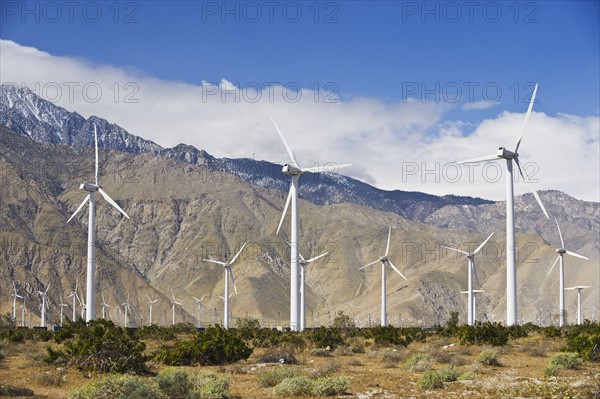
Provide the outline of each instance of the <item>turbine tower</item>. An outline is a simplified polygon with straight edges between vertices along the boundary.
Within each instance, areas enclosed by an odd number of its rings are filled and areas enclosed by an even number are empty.
[[[299,284],[300,273],[298,255],[299,242],[298,237],[298,184],[301,174],[307,172],[317,173],[328,171],[325,167],[316,166],[307,168],[301,168],[294,155],[287,141],[272,116],[268,115],[274,125],[277,132],[281,139],[290,158],[290,162],[283,165],[282,172],[291,176],[291,185],[277,231],[278,234],[291,201],[291,231],[290,238],[291,254],[290,259],[291,263],[290,274],[290,329],[293,331],[298,331],[301,325],[300,306],[299,299],[301,294]],[[352,166],[349,164],[343,164],[341,165],[336,165],[336,169]]]
[[[193,297],[197,304],[197,328],[200,328],[201,326],[201,304],[202,300],[206,297],[203,294],[202,298],[199,299],[195,297]]]
[[[237,289],[235,283],[234,277],[231,268],[231,266],[237,259],[247,243],[244,243],[240,249],[234,257],[229,262],[215,261],[217,260],[204,259],[204,261],[221,265],[224,267],[224,283],[225,287],[224,296],[224,328],[229,328],[229,277],[231,277],[232,283],[237,296]]]
[[[586,257],[565,249],[565,245],[564,243],[562,233],[555,217],[555,222],[558,230],[561,242],[561,247],[556,249],[558,256],[552,266],[547,273],[546,276],[550,274],[557,262],[559,262],[559,326],[563,327],[565,323],[565,308],[564,289],[565,291],[564,282],[564,261],[563,257],[565,253],[571,256],[580,258],[585,260],[589,259]]]
[[[495,154],[476,158],[458,162],[458,164],[473,163],[504,159],[506,163],[506,230],[507,296],[507,326],[516,325],[518,321],[517,312],[517,286],[516,263],[516,249],[515,238],[514,215],[513,168],[513,160],[516,165],[520,175],[525,180],[525,176],[519,162],[519,156],[518,152],[523,136],[524,128],[530,116],[536,96],[538,86],[536,83],[529,105],[527,112],[520,128],[514,150],[513,152],[501,146]],[[533,185],[529,184],[535,198],[547,218],[549,217],[543,204]]]
[[[491,238],[494,233],[491,233],[489,237],[482,243],[472,252],[468,252],[445,246],[441,246],[444,248],[461,253],[467,256],[468,276],[468,310],[467,321],[469,325],[473,325],[475,320],[474,313],[474,302],[475,300],[473,294],[472,276],[474,273],[478,288],[480,285],[475,266],[474,255],[480,251]]]
[[[172,298],[171,302],[172,312],[172,325],[175,325],[175,306],[178,305],[182,305],[181,303],[176,301],[173,291],[172,292]]]
[[[300,294],[300,331],[304,331],[305,327],[306,320],[305,313],[305,280],[306,266],[311,263],[322,257],[327,256],[328,252],[322,254],[318,256],[311,258],[307,260],[298,252],[300,259]]]
[[[78,281],[76,278],[76,285],[75,290],[71,292],[68,296],[68,297],[72,297],[72,322],[75,322],[76,318],[76,301],[79,301],[79,298],[77,293],[78,289]]]
[[[60,306],[60,326],[64,325],[63,324],[63,308],[70,306],[67,304],[62,302],[62,296],[61,298],[61,302],[59,306]]]
[[[17,291],[15,284],[13,280],[13,294],[11,295],[13,299],[12,312],[12,319],[15,323],[16,321],[16,302],[17,298],[24,299],[24,297],[18,294]]]
[[[41,295],[42,299],[41,316],[41,327],[46,327],[46,323],[45,312],[46,304],[47,294],[50,284],[48,284],[45,291],[36,291]]]
[[[109,309],[111,306],[105,300],[104,294],[102,292],[102,301],[101,306],[102,306],[101,310],[102,314],[102,319],[106,320],[106,310],[104,310],[108,307]]]
[[[473,318],[472,316],[473,322],[474,323],[470,325],[474,325],[476,321],[476,295],[474,294],[478,293],[482,293],[486,291],[484,290],[478,289],[470,291],[473,293],[472,298],[472,312]],[[460,291],[461,294],[469,294],[469,291]]]
[[[582,290],[587,288],[591,288],[591,286],[572,286],[574,287],[569,287],[564,289],[571,290],[577,290],[577,296],[578,294],[577,303],[578,306],[577,311],[577,324],[580,325],[583,323],[582,311],[581,302],[581,292]]]
[[[127,328],[128,326],[128,313],[130,309],[129,300],[129,295],[128,293],[127,300],[123,303],[120,305],[124,307],[124,328]]]
[[[95,224],[96,221],[95,210],[96,205],[95,200],[95,193],[99,192],[105,200],[109,203],[128,219],[130,218],[125,212],[102,188],[99,181],[98,147],[97,132],[96,125],[94,125],[95,151],[95,184],[84,181],[79,188],[89,192],[89,193],[67,222],[68,224],[74,217],[85,205],[89,200],[88,244],[87,265],[86,298],[86,302],[88,307],[86,314],[86,323],[95,319],[95,260],[96,255],[95,240],[96,231]]]
[[[152,300],[147,294],[146,296],[148,300],[149,308],[149,317],[148,326],[151,326],[152,324],[152,314],[153,304],[157,302],[158,300],[159,299]]]
[[[381,261],[381,273],[382,277],[381,290],[381,326],[387,326],[387,317],[386,294],[386,263],[397,273],[403,278],[408,281],[404,275],[394,266],[388,258],[389,249],[391,236],[391,226],[388,232],[388,237],[385,255],[381,256],[379,259],[372,262],[358,269],[361,270],[373,265]]]

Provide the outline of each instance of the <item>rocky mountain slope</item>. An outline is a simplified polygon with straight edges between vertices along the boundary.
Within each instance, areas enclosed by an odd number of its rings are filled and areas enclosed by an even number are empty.
[[[236,175],[204,165],[168,157],[102,149],[100,153],[100,174],[103,187],[132,217],[128,221],[101,199],[97,200],[98,292],[103,292],[113,306],[124,302],[129,293],[134,312],[133,323],[140,326],[147,318],[146,294],[160,298],[154,309],[156,321],[169,324],[171,290],[184,305],[184,311],[177,309],[177,320],[193,321],[196,309],[192,296],[207,295],[203,307],[203,323],[210,323],[222,318],[223,270],[201,260],[205,258],[224,259],[231,257],[244,242],[249,242],[234,270],[239,294],[231,299],[233,317],[251,316],[272,324],[285,323],[288,317],[289,291],[289,251],[285,242],[290,220],[286,220],[281,236],[274,235],[287,192],[250,183]],[[466,298],[458,292],[466,288],[466,261],[442,249],[441,245],[468,247],[481,242],[491,230],[497,232],[487,247],[476,260],[484,294],[478,298],[478,317],[502,321],[505,316],[505,278],[502,204],[445,206],[430,214],[426,223],[351,202],[323,205],[301,200],[301,251],[305,257],[329,251],[329,255],[309,266],[307,278],[307,324],[324,324],[340,309],[361,322],[378,317],[380,292],[380,265],[360,272],[359,267],[383,255],[388,225],[393,227],[390,258],[409,280],[405,281],[393,272],[388,273],[388,314],[393,323],[431,324],[446,319],[450,311],[459,311],[464,321]],[[85,211],[67,226],[66,220],[83,199],[78,183],[93,176],[93,149],[86,147],[45,144],[2,126],[0,130],[0,272],[1,312],[9,311],[13,280],[19,290],[26,293],[27,307],[34,316],[39,314],[40,297],[35,292],[50,282],[50,319],[58,319],[58,301],[72,291],[77,277],[82,285],[85,270],[87,215]],[[533,201],[525,196],[516,200],[516,221],[518,225],[519,317],[526,321],[549,322],[557,312],[558,286],[556,271],[545,279],[546,269],[555,259],[556,232],[552,221],[542,221]],[[541,192],[542,200],[560,222],[569,248],[590,257],[591,261],[567,258],[566,285],[589,284],[595,287],[584,292],[585,315],[598,317],[599,204],[582,202],[559,192]],[[575,294],[566,296],[570,315],[574,315]],[[122,318],[115,309],[110,310],[112,319]]]

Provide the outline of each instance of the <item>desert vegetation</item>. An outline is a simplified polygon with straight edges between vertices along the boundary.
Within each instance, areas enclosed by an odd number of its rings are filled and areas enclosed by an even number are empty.
[[[5,315],[0,320],[0,396],[87,399],[112,398],[222,398],[317,397],[347,395],[358,397],[389,397],[444,398],[465,395],[469,397],[598,398],[600,391],[600,324],[587,321],[583,325],[560,328],[529,325],[506,327],[496,323],[478,323],[473,326],[459,325],[454,314],[445,324],[429,330],[410,328],[380,327],[369,329],[356,329],[342,312],[330,326],[298,332],[263,329],[255,319],[241,320],[233,330],[216,326],[198,330],[188,323],[166,327],[151,326],[138,329],[125,329],[103,319],[88,323],[68,323],[56,331],[20,329]]]

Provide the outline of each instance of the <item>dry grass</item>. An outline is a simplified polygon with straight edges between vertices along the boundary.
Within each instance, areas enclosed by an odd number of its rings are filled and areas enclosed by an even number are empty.
[[[296,370],[298,374],[308,376],[343,375],[352,376],[352,383],[348,389],[350,394],[374,397],[413,397],[418,399],[464,397],[477,399],[521,396],[526,397],[554,397],[572,397],[574,391],[582,399],[597,398],[600,390],[600,363],[584,363],[578,370],[562,370],[558,377],[547,379],[543,377],[543,372],[557,345],[550,339],[539,338],[534,342],[518,342],[503,349],[501,355],[503,367],[483,366],[476,361],[478,355],[488,348],[480,346],[463,347],[458,345],[445,349],[450,355],[450,361],[460,372],[459,381],[445,384],[445,388],[433,390],[422,390],[416,386],[423,373],[399,366],[416,353],[427,353],[431,355],[430,366],[434,370],[439,370],[449,365],[439,361],[434,349],[450,343],[444,342],[413,343],[407,349],[385,348],[368,352],[318,357],[307,354],[301,365],[257,364],[258,359],[268,351],[259,350],[248,361],[224,367],[202,367],[203,371],[213,373],[218,376],[228,375],[232,381],[230,389],[232,397],[255,399],[274,398],[271,388],[260,387],[257,382],[260,375],[269,370],[288,368]],[[47,343],[28,342],[24,344],[6,344],[4,350],[6,357],[0,370],[0,382],[10,383],[14,386],[32,389],[38,398],[55,399],[65,399],[73,389],[101,377],[92,373],[88,378],[76,370],[61,371],[39,363],[38,359],[43,357]],[[533,344],[550,348],[542,357],[523,348]],[[385,362],[396,363],[395,367],[389,367]],[[159,371],[162,367],[157,365],[154,371]]]

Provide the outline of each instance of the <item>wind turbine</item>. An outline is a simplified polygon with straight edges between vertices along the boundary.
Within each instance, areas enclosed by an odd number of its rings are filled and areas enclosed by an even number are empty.
[[[105,300],[104,294],[102,292],[101,294],[102,298],[102,302],[101,304],[102,308],[101,309],[102,315],[102,319],[106,320],[106,314],[105,309],[106,307],[110,308],[111,306]]]
[[[504,159],[506,162],[506,224],[507,284],[507,326],[517,324],[517,296],[516,255],[515,233],[514,220],[513,161],[516,165],[520,175],[525,181],[525,176],[519,162],[519,156],[518,152],[523,136],[524,128],[530,116],[536,96],[538,86],[536,83],[529,105],[527,112],[520,128],[514,150],[513,152],[501,146],[495,154],[476,158],[458,162],[458,164],[473,163]],[[548,214],[538,194],[533,186],[529,182],[532,193],[547,218],[549,218]]]
[[[361,270],[373,265],[381,261],[381,273],[382,277],[381,292],[381,326],[387,326],[387,318],[386,295],[386,263],[397,273],[403,278],[408,281],[404,275],[394,266],[388,258],[389,249],[391,236],[391,226],[388,232],[388,237],[385,255],[381,256],[378,260],[372,262],[358,269]]]
[[[127,300],[123,303],[120,305],[124,307],[124,328],[127,328],[128,324],[128,313],[130,309],[129,300],[129,295],[128,293]]]
[[[563,256],[565,253],[574,257],[577,257],[586,260],[590,260],[586,257],[567,250],[566,251],[561,230],[555,217],[555,222],[558,230],[561,242],[561,247],[556,249],[558,256],[552,266],[547,273],[546,276],[550,274],[556,264],[556,263],[560,261],[559,266],[559,289],[560,287],[559,296],[559,325],[560,327],[564,326],[565,320],[565,314],[564,283],[564,261]]]
[[[157,299],[153,300],[152,301],[148,295],[146,295],[148,299],[149,309],[149,317],[148,326],[151,326],[152,324],[152,312],[153,304],[157,302],[159,300]]]
[[[96,250],[95,245],[96,225],[95,209],[96,205],[95,200],[95,193],[99,192],[106,201],[108,202],[128,219],[130,218],[125,212],[102,188],[99,181],[98,145],[96,124],[94,127],[95,149],[95,184],[85,181],[79,186],[80,190],[88,191],[89,193],[67,222],[68,223],[77,215],[89,200],[88,244],[87,265],[86,298],[88,309],[86,313],[86,323],[95,319],[95,285],[94,281],[95,277],[95,262]]]
[[[78,289],[78,281],[76,278],[76,285],[75,290],[71,292],[68,296],[68,297],[72,297],[72,322],[75,322],[76,318],[76,301],[79,301],[79,298],[77,293]]]
[[[476,320],[476,293],[481,293],[485,292],[485,290],[477,289],[475,290],[471,290],[472,294],[472,312],[473,318],[472,316],[473,323],[469,325],[474,325],[474,324]],[[461,294],[469,294],[469,291],[460,291]]]
[[[221,265],[224,267],[224,276],[225,280],[224,283],[225,287],[224,296],[224,328],[229,328],[229,276],[231,278],[235,292],[237,296],[237,289],[235,283],[234,277],[231,268],[231,266],[237,259],[247,243],[244,243],[236,255],[228,262],[217,261],[217,260],[204,259],[204,261]]]
[[[172,292],[172,298],[171,302],[172,312],[172,325],[175,325],[175,306],[178,305],[182,305],[181,303],[176,301],[173,291]]]
[[[305,317],[305,275],[306,271],[305,269],[307,265],[320,258],[326,256],[328,252],[322,254],[318,256],[311,258],[307,260],[298,252],[300,259],[300,294],[300,331],[304,331],[305,327],[306,318]],[[291,244],[288,242],[289,246]]]
[[[200,328],[201,326],[201,303],[204,298],[205,298],[205,295],[203,295],[202,298],[199,299],[195,297],[193,297],[197,304],[197,327]]]
[[[291,176],[291,183],[290,188],[280,222],[276,234],[278,234],[291,201],[291,224],[290,245],[291,249],[290,288],[290,329],[295,332],[300,328],[301,322],[299,298],[301,294],[299,284],[299,272],[298,249],[299,245],[298,234],[298,189],[299,179],[302,173],[308,172],[317,173],[326,171],[327,168],[322,166],[315,166],[307,168],[301,168],[294,155],[287,141],[272,116],[268,115],[274,125],[277,132],[281,139],[290,158],[290,162],[283,165],[282,172]],[[336,165],[337,169],[352,166],[349,164],[343,164],[341,165]]]
[[[20,298],[24,299],[23,300],[21,308],[21,327],[25,327],[25,319],[26,307],[25,302],[26,300],[24,296]]]
[[[577,325],[581,325],[583,321],[582,313],[581,300],[581,292],[582,290],[587,288],[591,288],[591,286],[572,286],[574,287],[569,287],[564,289],[571,290],[577,290],[578,297],[577,300],[578,309],[577,312]]]
[[[41,327],[46,327],[45,311],[46,305],[47,294],[50,284],[48,284],[45,291],[36,291],[41,295],[42,299],[41,316]]]
[[[62,296],[61,298],[61,302],[59,306],[60,306],[60,326],[64,325],[63,324],[63,308],[70,306],[67,304],[62,302]]]
[[[11,295],[13,299],[12,312],[12,320],[16,322],[16,302],[17,298],[24,299],[24,297],[18,294],[17,291],[15,284],[13,280],[13,294]]]
[[[480,287],[480,285],[476,270],[474,259],[474,255],[480,251],[491,238],[494,233],[491,233],[486,240],[482,243],[472,252],[467,252],[462,250],[444,246],[441,247],[444,248],[461,253],[467,256],[468,274],[468,324],[473,325],[475,320],[474,313],[474,301],[472,281],[472,274],[474,274],[477,282],[477,286]]]

